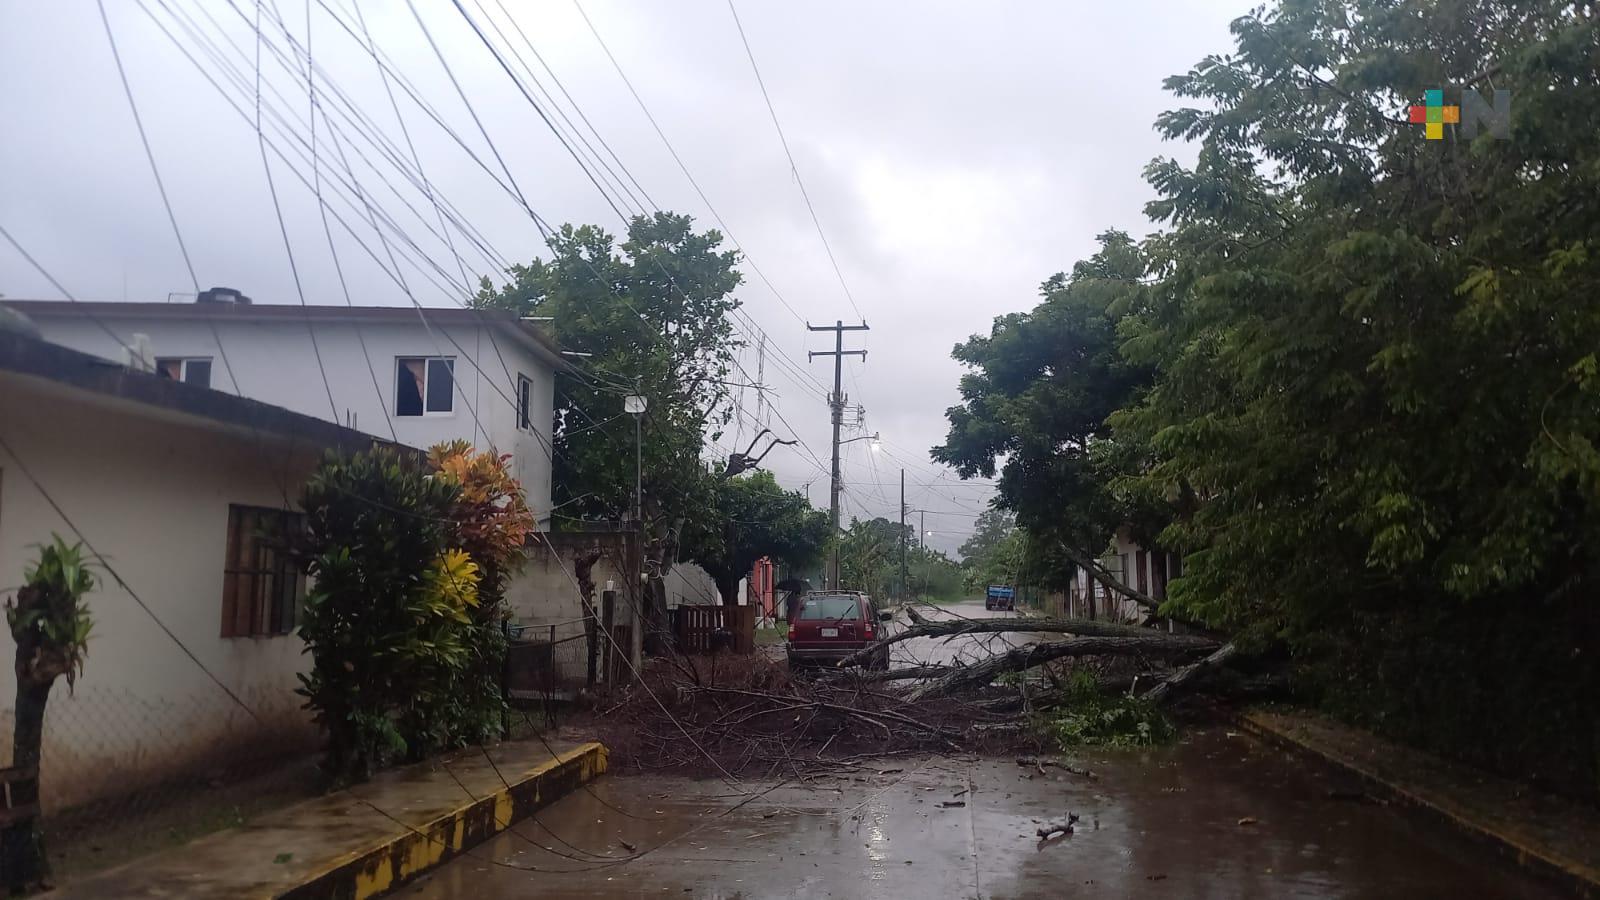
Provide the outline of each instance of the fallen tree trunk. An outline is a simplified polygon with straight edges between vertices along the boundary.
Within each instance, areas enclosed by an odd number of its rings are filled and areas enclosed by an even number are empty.
[[[1072,634],[1084,637],[1146,637],[1152,634],[1151,629],[1082,619],[1046,618],[1026,618],[958,619],[942,621],[931,621],[916,615],[914,626],[870,645],[839,662],[840,667],[859,665],[889,645],[920,637],[950,637],[968,634],[1013,632],[1056,633]]]
[[[955,670],[913,691],[908,698],[912,701],[948,694],[963,689],[986,686],[1004,672],[1025,670],[1061,658],[1101,655],[1192,654],[1215,650],[1218,645],[1216,641],[1201,637],[1147,632],[1139,636],[1083,637],[1027,645],[992,657],[982,662]]]
[[[1154,703],[1161,703],[1176,690],[1183,688],[1202,674],[1223,664],[1237,652],[1235,643],[1229,642],[1202,659],[1183,667],[1148,691],[1143,696],[1144,700]]]

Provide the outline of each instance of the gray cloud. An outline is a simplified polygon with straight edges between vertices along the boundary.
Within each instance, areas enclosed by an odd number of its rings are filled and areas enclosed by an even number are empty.
[[[871,330],[860,342],[871,354],[844,382],[890,445],[874,457],[861,441],[847,451],[848,513],[894,515],[899,466],[907,464],[912,505],[951,511],[980,509],[986,490],[939,480],[925,451],[940,440],[960,370],[948,357],[951,346],[1002,313],[1032,306],[1039,282],[1092,250],[1094,234],[1108,227],[1147,230],[1140,208],[1151,196],[1139,173],[1151,156],[1188,153],[1160,143],[1150,123],[1177,102],[1160,91],[1160,80],[1229,45],[1226,23],[1245,8],[1241,0],[1087,3],[746,3],[739,11],[824,228]],[[86,298],[149,300],[192,289],[133,126],[94,4],[86,0],[34,5],[11,0],[0,37],[0,120],[9,126],[0,147],[0,218],[71,290]],[[629,4],[591,0],[584,6],[735,235],[800,314],[815,321],[854,318],[817,239],[723,1]],[[228,283],[265,302],[297,302],[252,126],[230,108],[131,1],[107,4],[127,68],[202,286]],[[424,15],[531,204],[551,222],[621,224],[448,3],[421,3]],[[713,223],[568,2],[508,3],[513,14],[605,138],[658,203]],[[403,99],[402,106],[430,179],[513,261],[536,256],[542,245],[528,217],[435,125]],[[493,166],[489,152],[402,1],[363,0],[376,39],[470,146]],[[274,155],[274,174],[309,303],[343,303],[314,199]],[[400,136],[373,63],[313,0],[312,46],[319,64],[397,141]],[[782,353],[823,382],[832,380],[821,360],[808,366],[804,351],[823,347],[747,272],[745,307]],[[770,360],[766,371],[783,415],[825,462],[828,414],[810,381],[792,379]],[[254,77],[253,3],[242,0],[146,0],[203,19],[199,4],[227,28],[230,62]],[[335,225],[337,244],[357,303],[405,303],[392,281]],[[826,479],[803,452],[768,458],[781,481],[826,502]],[[7,248],[0,252],[0,293],[51,297],[49,285]],[[449,273],[456,263],[376,180],[363,182]],[[303,120],[306,94],[268,55],[263,77]],[[929,518],[933,545],[953,550],[971,517]],[[414,271],[407,272],[424,304],[452,302]],[[275,0],[303,40],[305,5]],[[357,212],[330,200],[370,240]],[[408,188],[407,197],[431,220],[426,199]],[[350,0],[326,0],[352,23]],[[753,375],[754,349],[741,356]]]

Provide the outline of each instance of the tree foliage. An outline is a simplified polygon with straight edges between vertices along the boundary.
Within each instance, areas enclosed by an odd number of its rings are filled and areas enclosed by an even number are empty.
[[[767,556],[788,569],[804,568],[819,559],[828,541],[828,515],[811,507],[804,493],[783,490],[769,472],[760,471],[716,482],[714,504],[695,515],[685,542],[683,557],[700,565],[716,581],[723,603],[736,603],[739,580],[747,576],[756,561]]]
[[[635,422],[623,409],[624,395],[637,392],[648,401],[642,420],[643,519],[646,532],[647,572],[657,586],[674,558],[684,524],[692,513],[712,505],[715,485],[700,462],[705,441],[718,439],[730,413],[726,401],[733,354],[739,345],[730,316],[739,304],[732,294],[741,281],[735,252],[721,250],[722,236],[715,230],[697,233],[689,216],[661,212],[634,218],[622,243],[597,226],[565,226],[553,237],[549,258],[511,267],[509,283],[497,288],[485,279],[477,304],[551,319],[550,330],[565,349],[588,355],[572,378],[563,378],[556,395],[553,482],[559,522],[587,518],[615,521],[630,514],[635,487]],[[664,627],[665,591],[655,590],[651,604],[656,629]]]
[[[1140,280],[1147,268],[1143,253],[1125,232],[1110,231],[1099,236],[1100,250],[1069,273],[1057,273],[1041,285],[1042,302],[1031,311],[996,317],[988,336],[974,336],[954,349],[954,357],[972,370],[960,379],[961,404],[946,411],[951,426],[944,444],[934,448],[932,457],[953,467],[964,477],[1001,475],[998,500],[1032,535],[1094,552],[1120,523],[1137,522],[1152,530],[1164,524],[1165,503],[1150,504],[1112,489],[1118,477],[1139,468],[1139,449],[1117,440],[1106,423],[1110,414],[1137,398],[1149,383],[1152,371],[1125,358],[1116,329],[1144,292]]]
[[[1600,616],[1590,597],[1600,578],[1600,406],[1599,230],[1600,162],[1586,110],[1600,112],[1600,31],[1589,6],[1544,0],[1516,5],[1479,0],[1286,0],[1233,22],[1234,52],[1209,57],[1166,84],[1191,105],[1162,115],[1159,131],[1199,145],[1193,166],[1162,158],[1146,169],[1158,196],[1147,211],[1164,228],[1137,247],[1140,262],[1114,272],[1128,287],[1049,339],[1029,340],[1098,281],[1073,276],[1032,313],[998,320],[993,334],[956,350],[972,366],[941,457],[970,474],[987,474],[1003,454],[1001,501],[1031,527],[1041,504],[1065,502],[1064,519],[1100,527],[1150,511],[1142,536],[1186,552],[1183,577],[1169,585],[1170,609],[1236,633],[1245,644],[1285,643],[1329,706],[1399,736],[1515,773],[1600,788],[1600,718],[1591,699],[1600,685]],[[1511,135],[1427,141],[1405,113],[1431,87],[1511,90]],[[1076,347],[1087,329],[1096,352],[1056,369],[1040,346]],[[1086,271],[1104,272],[1113,243],[1105,243]],[[1109,471],[1093,468],[1100,447],[1116,451]]]
[[[331,453],[305,486],[301,500],[308,524],[304,547],[307,568],[315,580],[300,621],[299,632],[313,658],[310,671],[299,676],[308,707],[329,736],[323,768],[336,781],[360,780],[395,759],[422,757],[437,750],[485,740],[498,725],[502,708],[498,681],[504,657],[502,580],[517,567],[531,521],[520,485],[506,473],[503,458],[447,443],[429,453],[430,465],[386,447],[345,457]]]

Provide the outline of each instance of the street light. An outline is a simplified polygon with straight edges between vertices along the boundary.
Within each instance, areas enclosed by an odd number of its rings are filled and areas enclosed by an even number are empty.
[[[636,483],[634,513],[635,523],[642,523],[642,446],[641,427],[642,417],[647,407],[647,399],[641,395],[629,395],[624,398],[624,411],[634,416],[636,429]]]
[[[873,452],[879,452],[881,448],[880,434],[876,432],[870,435],[864,435],[853,438],[845,439],[839,442],[841,445],[862,440],[867,440],[871,441],[871,448]]]

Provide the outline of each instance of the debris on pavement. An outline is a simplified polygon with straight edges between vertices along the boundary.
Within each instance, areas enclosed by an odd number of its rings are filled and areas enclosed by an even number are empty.
[[[1039,838],[1047,841],[1055,835],[1069,835],[1074,833],[1074,825],[1081,819],[1078,815],[1069,812],[1066,820],[1059,822],[1049,823],[1038,828],[1036,833]]]

